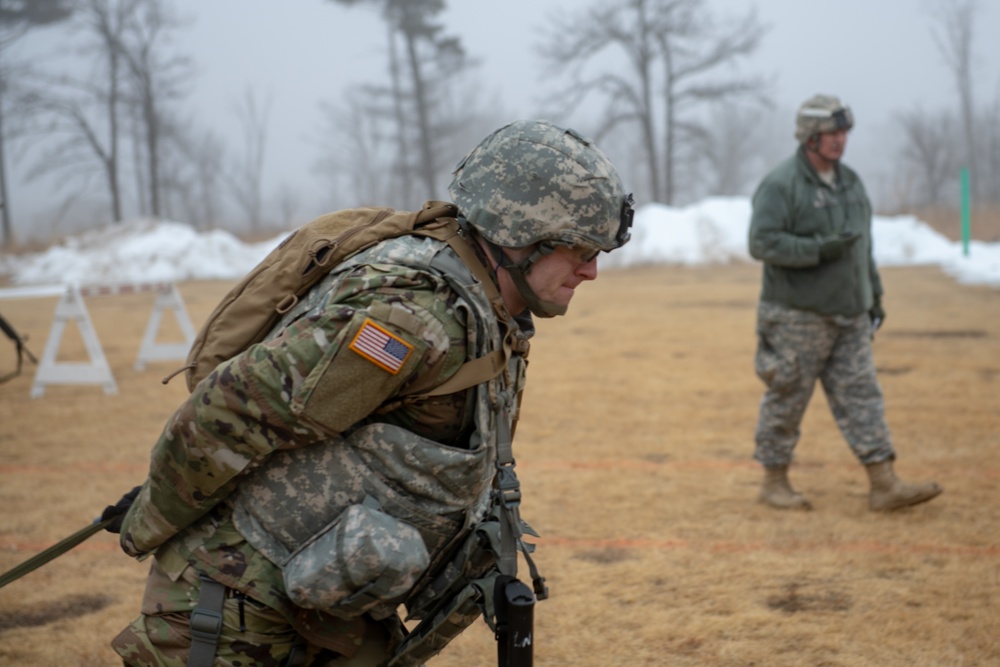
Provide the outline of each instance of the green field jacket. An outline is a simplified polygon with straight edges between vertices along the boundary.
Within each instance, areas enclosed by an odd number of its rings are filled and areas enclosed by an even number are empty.
[[[876,297],[881,297],[882,286],[872,253],[871,224],[872,215],[871,206],[862,182],[854,171],[842,164],[838,165],[836,186],[832,187],[821,180],[800,147],[797,154],[783,162],[764,178],[753,197],[753,209],[749,232],[749,253],[764,263],[761,300],[825,315],[857,316],[870,310]],[[820,239],[844,232],[856,232],[862,235],[845,254],[833,261],[820,262],[819,251]]]

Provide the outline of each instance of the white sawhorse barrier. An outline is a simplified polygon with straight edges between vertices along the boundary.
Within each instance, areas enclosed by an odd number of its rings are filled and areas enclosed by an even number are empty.
[[[31,390],[31,397],[35,398],[44,395],[46,384],[101,384],[106,394],[117,394],[117,387],[87,310],[79,287],[68,286],[56,306],[53,322],[46,345],[39,363]],[[56,357],[68,322],[75,322],[81,334],[90,362],[57,362]]]
[[[48,286],[0,289],[0,299],[62,296],[55,309],[52,327],[31,388],[31,398],[43,396],[47,385],[60,385],[97,384],[103,387],[105,394],[117,394],[117,386],[85,305],[84,296],[112,295],[156,291],[157,295],[135,363],[136,370],[143,370],[148,361],[184,360],[195,338],[195,332],[180,295],[174,283],[142,283],[130,284],[78,286]],[[58,362],[56,358],[66,327],[69,322],[75,322],[81,334],[90,362]],[[165,309],[173,312],[185,339],[182,343],[157,343],[156,339]]]
[[[165,289],[158,290],[155,303],[134,365],[136,370],[144,370],[147,361],[185,360],[196,336],[195,331],[186,311],[184,303],[179,292],[173,283],[169,283]],[[184,337],[184,341],[177,343],[157,343],[156,340],[163,314],[166,309],[172,311]]]

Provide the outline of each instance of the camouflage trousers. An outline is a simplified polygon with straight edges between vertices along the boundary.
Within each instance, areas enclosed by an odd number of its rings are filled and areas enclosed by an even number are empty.
[[[377,623],[372,622],[359,624],[361,631],[356,639],[359,646],[356,654],[350,657],[306,643],[282,615],[271,608],[248,597],[240,599],[228,591],[223,608],[223,627],[216,651],[213,667],[285,667],[293,650],[306,657],[303,662],[297,659],[294,663],[311,667],[376,667],[387,660],[388,633]],[[143,598],[141,615],[112,640],[111,645],[128,667],[186,667],[191,642],[190,613],[197,603],[201,583],[195,570],[188,566],[175,582],[154,561]]]
[[[877,380],[871,344],[872,337],[871,322],[866,314],[856,317],[825,316],[761,301],[758,308],[755,372],[767,387],[761,403],[755,437],[756,446],[754,458],[768,468],[791,464],[794,449],[800,437],[800,424],[818,379],[821,383],[836,423],[858,460],[865,465],[895,458],[890,433],[885,421],[883,396]]]

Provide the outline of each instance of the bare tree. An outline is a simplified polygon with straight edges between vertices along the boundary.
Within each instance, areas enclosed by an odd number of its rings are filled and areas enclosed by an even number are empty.
[[[222,206],[220,194],[223,190],[220,181],[224,172],[226,153],[224,141],[212,131],[200,129],[194,121],[171,123],[167,135],[176,150],[167,156],[165,186],[165,202],[167,211],[178,211],[182,219],[186,220],[199,229],[206,229],[218,223]]]
[[[77,8],[76,29],[84,33],[87,41],[78,53],[96,63],[91,76],[87,78],[65,76],[40,78],[42,85],[36,93],[40,108],[54,120],[48,132],[57,141],[42,153],[29,173],[33,177],[48,173],[61,173],[88,183],[93,175],[92,162],[97,160],[107,189],[112,220],[117,222],[123,219],[122,190],[120,180],[120,148],[122,132],[119,119],[123,100],[123,71],[120,44],[130,14],[135,11],[138,0],[81,0]]]
[[[300,203],[300,199],[295,190],[287,183],[284,182],[279,186],[277,198],[279,211],[281,216],[281,229],[289,229],[293,227]]]
[[[391,167],[387,171],[391,176],[390,193],[398,191],[401,201],[406,202],[411,201],[412,197],[414,164],[411,157],[414,153],[410,148],[410,133],[407,129],[407,110],[404,80],[402,72],[402,61],[399,53],[398,42],[394,35],[395,28],[388,25],[387,36],[390,80],[388,107],[391,111],[391,115],[396,131],[396,159],[390,161]],[[385,89],[369,85],[361,88],[362,92],[366,92],[376,99],[385,97]],[[377,117],[383,115],[375,108],[369,110]],[[355,108],[348,111],[353,115],[358,110]]]
[[[13,231],[10,213],[10,202],[7,190],[6,163],[5,155],[7,141],[11,135],[6,121],[12,108],[25,107],[22,100],[13,105],[7,101],[11,94],[11,84],[19,78],[19,72],[23,72],[23,68],[13,66],[7,62],[4,53],[9,51],[9,47],[34,27],[52,24],[69,18],[72,12],[71,0],[0,0],[0,231],[2,231],[2,246],[6,248],[13,245]]]
[[[192,74],[188,59],[168,54],[170,34],[184,23],[169,11],[164,0],[76,0],[76,21],[71,26],[83,38],[82,44],[64,49],[64,54],[92,67],[80,75],[38,75],[33,97],[46,120],[46,146],[28,174],[30,178],[46,173],[57,174],[82,183],[81,190],[88,189],[94,177],[101,177],[108,195],[112,219],[119,222],[124,217],[132,182],[136,184],[135,193],[140,213],[161,217],[167,210],[171,189],[186,189],[185,167],[177,162],[185,153],[171,104],[181,96],[183,81]],[[131,171],[132,181],[125,180]]]
[[[234,199],[246,217],[252,232],[258,231],[261,224],[263,195],[262,185],[267,139],[267,130],[270,106],[270,100],[261,102],[248,87],[235,111],[243,132],[242,154],[234,166],[223,172],[223,177]]]
[[[3,25],[5,31],[9,29],[23,31],[27,30],[34,26],[43,25],[60,21],[69,17],[72,12],[72,3],[68,0],[0,0],[0,25]]]
[[[594,134],[598,139],[622,125],[636,126],[641,136],[651,195],[655,201],[671,204],[679,192],[677,161],[681,150],[709,132],[692,111],[701,104],[748,97],[762,100],[767,84],[760,76],[717,76],[722,69],[734,65],[757,49],[765,32],[752,11],[732,23],[719,24],[711,16],[703,0],[627,0],[616,2],[599,2],[575,14],[553,15],[547,37],[538,50],[549,76],[568,74],[571,81],[552,96],[563,105],[557,115],[567,115],[595,96],[604,100],[604,109]]]
[[[980,144],[985,152],[985,177],[981,182],[986,183],[985,191],[991,204],[996,205],[1000,204],[1000,121],[1000,95],[998,95],[991,106],[986,110],[986,114],[979,124],[982,129],[982,140]]]
[[[166,50],[174,30],[184,25],[184,21],[174,14],[164,0],[138,0],[137,11],[131,15],[121,45],[121,55],[127,65],[131,80],[131,103],[139,110],[136,119],[140,122],[135,127],[141,131],[141,154],[145,163],[145,186],[148,190],[148,212],[155,217],[162,216],[162,182],[161,165],[164,137],[166,133],[164,118],[168,104],[182,95],[183,83],[192,76],[191,62],[187,57],[169,54]]]
[[[393,135],[397,146],[396,173],[403,182],[402,189],[406,196],[412,188],[409,181],[411,173],[429,196],[438,196],[437,179],[441,166],[442,145],[463,128],[463,117],[444,112],[441,101],[446,95],[445,91],[463,74],[476,64],[467,56],[459,38],[445,35],[437,19],[446,7],[444,0],[332,0],[347,6],[368,4],[379,10],[389,29],[389,68],[390,80],[388,86],[368,86],[365,90],[369,95],[381,100],[379,118],[392,118],[395,126]]]
[[[976,17],[979,11],[978,0],[937,0],[933,34],[947,66],[952,73],[959,98],[960,114],[965,145],[964,162],[971,172],[972,193],[976,197],[978,176],[976,168],[975,111],[973,95],[973,60]]]
[[[706,124],[692,130],[694,159],[688,164],[701,166],[704,173],[700,177],[704,192],[693,192],[697,196],[710,195],[733,196],[746,194],[773,157],[773,146],[778,145],[766,131],[768,123],[764,108],[737,104],[720,103],[712,105]]]
[[[960,132],[953,114],[948,112],[933,114],[918,110],[899,114],[899,122],[904,134],[904,143],[901,154],[904,175],[913,174],[915,196],[913,204],[919,206],[936,206],[955,203],[954,199],[946,201],[947,189],[955,183],[960,158],[959,141]]]
[[[379,109],[374,98],[367,94],[367,87],[355,86],[347,89],[347,101],[339,104],[323,103],[321,107],[325,117],[318,140],[322,152],[315,168],[333,182],[332,192],[351,192],[351,201],[334,202],[335,206],[353,206],[358,204],[407,206],[407,200],[398,201],[392,196],[394,179],[386,177],[395,161],[398,147],[390,132],[386,132],[385,112]]]

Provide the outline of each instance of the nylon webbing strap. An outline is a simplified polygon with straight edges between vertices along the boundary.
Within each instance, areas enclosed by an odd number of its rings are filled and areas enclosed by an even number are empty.
[[[488,381],[497,376],[505,367],[505,354],[503,350],[495,350],[494,352],[467,362],[448,380],[435,388],[421,394],[428,397],[445,395],[457,392]]]
[[[0,589],[70,550],[103,529],[112,521],[110,519],[102,522],[98,520],[48,548],[0,576]]]
[[[501,573],[512,576],[517,575],[517,546],[522,534],[520,523],[519,507],[521,498],[520,484],[514,469],[514,460],[512,455],[511,436],[506,420],[502,414],[497,425],[497,453],[496,466],[497,472],[494,483],[500,506],[500,552],[498,556],[498,567]],[[510,408],[505,404],[501,410],[505,411]]]
[[[223,622],[222,610],[226,594],[226,586],[199,572],[201,583],[198,602],[190,617],[190,627],[192,638],[187,667],[212,667]]]
[[[446,224],[415,230],[414,234],[433,238],[447,243],[482,284],[485,292],[503,324],[506,313],[502,299],[491,277],[466,240],[460,235],[457,221],[450,219]],[[502,348],[483,356],[465,363],[448,381],[426,392],[422,392],[421,396],[439,396],[457,392],[493,379],[504,369],[511,354],[511,347],[508,336],[505,335]]]
[[[491,277],[483,265],[476,256],[470,245],[459,233],[460,228],[456,219],[449,219],[448,223],[415,229],[412,233],[416,235],[425,236],[445,242],[453,249],[482,283],[489,299],[493,302],[502,299]]]

